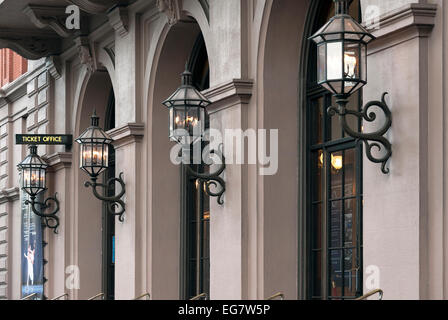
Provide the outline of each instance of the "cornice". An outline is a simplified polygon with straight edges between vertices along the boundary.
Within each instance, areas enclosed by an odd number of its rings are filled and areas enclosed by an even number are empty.
[[[412,3],[387,13],[379,17],[378,21],[370,25],[369,26],[369,31],[378,39],[369,45],[369,51],[373,52],[386,46],[390,46],[408,40],[418,37],[428,37],[433,29],[437,12],[437,5],[432,4]]]
[[[141,123],[129,123],[123,126],[109,130],[107,133],[114,139],[113,144],[116,149],[118,149],[129,144],[139,142],[141,141],[144,135],[145,125]]]
[[[15,188],[12,188],[0,190],[0,205],[1,203],[12,202],[18,200],[20,197],[20,189],[17,187],[13,187]]]
[[[72,156],[73,156],[72,152],[59,152],[43,157],[50,167],[49,170],[55,172],[61,170],[61,169],[70,168],[72,164]]]
[[[211,114],[236,105],[244,105],[248,104],[253,92],[253,80],[247,79],[233,79],[229,81],[205,90],[202,93],[213,103],[206,109]]]

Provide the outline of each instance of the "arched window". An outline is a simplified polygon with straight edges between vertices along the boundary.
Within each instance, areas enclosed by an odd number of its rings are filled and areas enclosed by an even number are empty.
[[[309,299],[352,299],[362,295],[363,284],[362,279],[362,146],[353,139],[345,135],[341,127],[337,116],[329,117],[326,110],[331,105],[335,105],[335,100],[326,90],[317,85],[316,76],[316,46],[312,44],[309,51],[306,96],[307,130],[308,134],[307,149],[307,191],[307,254],[306,291]],[[334,2],[329,0],[321,0],[316,11],[318,15],[313,27],[312,34],[334,15]],[[349,108],[360,110],[362,103],[362,91],[350,97]],[[360,20],[360,0],[353,0],[350,7],[350,13],[353,18]],[[354,116],[350,122],[350,127],[361,129],[361,123]]]
[[[187,299],[189,299],[203,293],[209,295],[210,269],[210,250],[209,246],[210,240],[210,204],[209,197],[204,191],[204,186],[202,182],[188,175],[183,167],[182,174],[184,181],[182,184],[182,192],[184,200],[183,211],[185,233],[183,239],[183,248],[185,259],[184,277],[183,286],[184,284],[183,296]],[[201,91],[209,88],[209,62],[204,40],[201,33],[197,39],[188,62],[189,68],[193,74],[194,85]],[[202,165],[193,165],[193,169],[198,172],[202,172],[208,168]],[[207,120],[204,128],[208,129],[209,125]]]

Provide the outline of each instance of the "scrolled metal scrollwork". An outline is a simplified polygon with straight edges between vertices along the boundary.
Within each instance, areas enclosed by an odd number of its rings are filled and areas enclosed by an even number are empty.
[[[30,196],[30,200],[27,199],[25,202],[26,205],[30,205],[33,213],[44,219],[45,225],[49,228],[54,230],[52,231],[56,234],[58,233],[57,229],[59,225],[59,218],[55,215],[59,210],[60,206],[57,197],[57,192],[53,197],[49,197],[42,202],[36,201],[36,196]],[[51,208],[54,207],[52,211],[48,213],[45,213],[46,210]]]
[[[92,177],[90,181],[85,182],[85,187],[92,187],[93,194],[96,198],[105,202],[107,207],[108,212],[119,217],[119,221],[121,222],[125,221],[123,215],[125,211],[125,204],[123,200],[121,200],[126,191],[125,188],[125,184],[123,178],[123,173],[120,173],[118,178],[113,178],[109,179],[106,183],[97,183],[97,177]],[[108,190],[115,190],[115,182],[117,182],[121,185],[121,190],[119,194],[112,196],[104,196],[99,193],[97,189],[99,187],[105,190],[105,195]]]
[[[346,108],[348,101],[347,97],[343,96],[336,97],[337,107],[329,107],[327,111],[328,115],[333,116],[337,114],[339,115],[340,123],[344,131],[350,136],[360,141],[364,142],[366,149],[366,155],[369,160],[375,163],[382,163],[381,169],[384,174],[388,174],[390,171],[386,166],[387,162],[392,155],[392,145],[384,136],[390,128],[392,124],[392,114],[385,100],[385,96],[389,93],[383,93],[381,101],[369,101],[359,112],[352,110]],[[381,109],[385,116],[385,122],[381,128],[374,132],[366,133],[354,131],[348,124],[346,118],[347,115],[351,115],[368,122],[373,122],[378,118],[375,112],[369,112],[370,109],[375,106]],[[385,155],[377,157],[373,155],[372,151],[375,147],[379,152],[385,149]]]
[[[204,184],[205,192],[208,195],[212,197],[218,197],[217,201],[219,205],[224,205],[223,196],[226,190],[226,184],[223,178],[219,177],[224,171],[226,167],[225,161],[225,157],[222,150],[223,146],[221,143],[218,150],[210,150],[210,154],[216,154],[220,159],[220,163],[218,169],[211,173],[199,173],[193,170],[189,164],[185,166],[189,175]]]

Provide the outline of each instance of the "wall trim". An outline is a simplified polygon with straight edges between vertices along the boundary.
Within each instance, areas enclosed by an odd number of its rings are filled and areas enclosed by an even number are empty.
[[[236,105],[247,105],[251,98],[253,93],[254,81],[250,79],[233,79],[229,81],[208,89],[202,92],[213,104],[207,108],[208,113],[211,114],[218,112]]]
[[[20,199],[20,190],[18,187],[14,187],[12,188],[11,188],[0,190],[0,204],[2,204],[8,202],[13,202]]]
[[[118,149],[129,144],[139,142],[141,141],[144,135],[145,129],[145,125],[142,123],[129,123],[123,126],[109,130],[107,133],[114,139],[113,144],[116,149]]]
[[[70,168],[72,164],[72,156],[73,156],[72,152],[58,152],[45,157],[44,156],[44,160],[49,164],[50,168],[49,168],[51,172],[55,172],[61,170],[61,169]]]
[[[412,3],[382,15],[376,23],[369,25],[369,30],[378,39],[369,45],[369,54],[371,54],[384,49],[418,37],[429,37],[434,26],[437,13],[437,5],[431,4]]]

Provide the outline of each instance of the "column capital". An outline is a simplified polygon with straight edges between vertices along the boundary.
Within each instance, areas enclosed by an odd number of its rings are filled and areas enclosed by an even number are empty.
[[[418,37],[429,37],[430,34],[436,22],[437,6],[434,4],[412,3],[392,11],[386,13],[377,18],[371,23],[366,22],[368,30],[378,39],[369,45],[369,51],[373,51],[382,50],[385,46],[388,47],[395,44]]]
[[[44,156],[44,160],[50,165],[50,170],[54,172],[58,171],[65,168],[70,168],[72,164],[72,152],[58,152],[45,157]]]
[[[237,105],[244,105],[248,104],[253,92],[254,81],[250,79],[234,79],[208,89],[202,92],[212,103],[207,109],[208,113],[212,114],[230,107]]]
[[[8,202],[12,202],[19,199],[20,197],[20,189],[17,187],[13,187],[15,188],[4,189],[0,191],[0,204]]]
[[[141,123],[128,123],[120,127],[109,130],[107,133],[114,139],[113,144],[116,149],[118,149],[122,147],[132,143],[136,143],[141,141],[144,135],[145,125]]]

